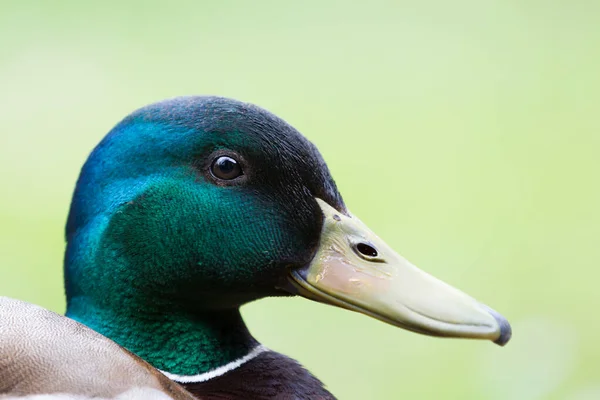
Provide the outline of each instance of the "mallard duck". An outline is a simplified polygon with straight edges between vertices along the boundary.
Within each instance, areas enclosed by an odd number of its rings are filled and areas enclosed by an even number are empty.
[[[203,399],[334,398],[317,379],[292,358],[267,349],[251,336],[239,312],[240,305],[263,297],[298,295],[327,304],[359,312],[406,329],[433,336],[488,339],[503,346],[511,336],[510,326],[502,316],[479,302],[422,271],[396,253],[356,217],[349,212],[318,149],[285,121],[254,105],[219,97],[181,97],[152,104],[132,113],[111,130],[91,154],[82,169],[71,204],[66,231],[65,282],[67,298],[67,316],[106,336],[159,369],[163,374]]]

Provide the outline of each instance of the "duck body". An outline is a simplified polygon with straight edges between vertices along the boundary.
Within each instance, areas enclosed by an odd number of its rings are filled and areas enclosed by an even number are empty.
[[[0,296],[0,384],[0,399],[12,397],[51,395],[57,398],[70,396],[84,399],[91,398],[114,398],[147,400],[194,400],[192,395],[166,377],[146,362],[124,349],[105,337],[77,322],[37,306],[13,299]]]
[[[322,383],[293,359],[264,348],[247,329],[238,309],[244,304],[267,296],[299,296],[362,313],[403,328],[428,335],[488,339],[504,345],[510,336],[510,327],[503,317],[470,297],[423,272],[405,260],[349,212],[324,161],[316,147],[285,121],[254,105],[220,97],[179,97],[150,105],[132,113],[111,130],[90,155],[82,169],[73,197],[66,228],[65,283],[67,298],[67,316],[101,334],[135,354],[201,399],[333,399]]]

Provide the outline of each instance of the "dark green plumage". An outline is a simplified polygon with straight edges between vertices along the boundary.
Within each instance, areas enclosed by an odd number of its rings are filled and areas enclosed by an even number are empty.
[[[345,207],[325,164],[315,147],[284,121],[257,107],[232,100],[212,97],[188,97],[157,103],[135,112],[114,128],[92,153],[82,170],[74,196],[67,226],[67,248],[65,271],[69,316],[106,335],[161,369],[175,374],[192,375],[205,372],[245,355],[256,343],[245,328],[237,308],[244,303],[265,296],[290,294],[278,288],[286,283],[287,269],[302,266],[311,260],[319,239],[323,216],[313,197],[321,197],[344,213]],[[209,172],[210,160],[220,153],[237,155],[244,172],[243,180],[232,185],[216,181]]]

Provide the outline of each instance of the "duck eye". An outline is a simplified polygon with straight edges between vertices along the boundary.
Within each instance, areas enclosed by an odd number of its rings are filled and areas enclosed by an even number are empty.
[[[240,164],[234,159],[230,157],[226,156],[220,156],[213,162],[210,169],[213,176],[219,179],[226,180],[231,180],[243,175],[243,173]]]

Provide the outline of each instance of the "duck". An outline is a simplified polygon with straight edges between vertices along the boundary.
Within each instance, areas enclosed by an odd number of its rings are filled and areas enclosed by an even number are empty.
[[[267,297],[297,296],[363,314],[404,329],[431,336],[482,339],[504,346],[512,336],[510,325],[503,316],[468,295],[417,268],[391,248],[348,209],[319,150],[288,122],[253,104],[216,96],[184,96],[157,102],[134,111],[115,126],[94,149],[83,166],[75,188],[67,221],[64,274],[67,303],[66,317],[99,334],[153,366],[160,373],[201,399],[335,399],[323,383],[296,360],[267,348],[252,336],[240,313],[241,305]],[[63,341],[83,339],[63,335]]]

